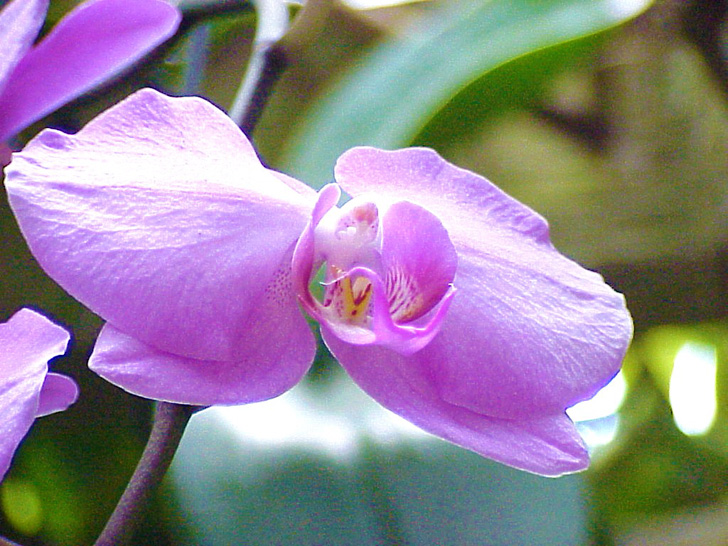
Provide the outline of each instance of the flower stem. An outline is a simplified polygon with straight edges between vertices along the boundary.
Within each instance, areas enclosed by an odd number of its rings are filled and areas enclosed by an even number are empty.
[[[196,22],[218,16],[222,16],[233,13],[238,13],[248,10],[251,6],[249,0],[179,0],[177,6],[183,14],[185,20],[191,20]]]
[[[285,56],[282,49],[276,45],[286,32],[289,25],[289,18],[286,4],[281,0],[254,0],[257,17],[256,31],[251,58],[229,113],[231,118],[247,135],[251,134],[261,114],[274,85],[286,67]]]
[[[20,545],[4,537],[0,536],[0,546],[20,546]]]
[[[120,500],[101,534],[95,543],[95,546],[121,546],[129,543],[137,524],[153,493],[161,482],[172,460],[192,413],[199,408],[163,402],[157,402],[152,430],[146,447],[130,481]]]

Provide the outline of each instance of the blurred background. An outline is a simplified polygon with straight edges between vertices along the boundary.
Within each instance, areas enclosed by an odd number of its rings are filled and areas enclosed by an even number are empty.
[[[416,144],[433,147],[452,162],[482,174],[550,220],[554,245],[578,262],[603,274],[612,287],[624,293],[635,322],[635,339],[620,376],[596,402],[572,411],[593,451],[593,465],[584,473],[553,480],[515,471],[425,435],[381,409],[353,386],[323,349],[306,381],[280,399],[240,408],[208,409],[194,416],[167,479],[134,543],[158,545],[556,545],[728,545],[728,226],[725,219],[728,193],[728,2],[689,0],[440,0],[393,4],[375,0],[324,0],[286,7],[293,24],[280,45],[288,63],[252,136],[265,162],[318,188],[332,179],[333,162],[343,150],[360,143],[392,148]],[[83,395],[72,409],[37,421],[0,488],[0,533],[27,546],[92,544],[114,506],[141,453],[149,431],[152,404],[119,391],[87,370],[85,364],[101,322],[44,276],[28,252],[4,198],[0,201],[0,321],[24,305],[39,309],[74,331],[72,351],[51,366],[78,379]],[[230,0],[183,0],[185,19],[178,35],[148,59],[109,84],[61,109],[18,136],[18,147],[45,125],[72,131],[137,88],[150,85],[170,94],[200,94],[226,110],[232,103],[254,46],[257,25],[265,23],[251,4]],[[52,0],[46,30],[78,2]]]

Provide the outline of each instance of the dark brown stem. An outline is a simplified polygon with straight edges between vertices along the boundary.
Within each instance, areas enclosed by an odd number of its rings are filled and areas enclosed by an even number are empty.
[[[251,99],[240,122],[240,127],[245,134],[251,135],[261,116],[268,99],[274,86],[287,66],[287,63],[283,49],[273,45],[265,50],[261,57],[261,73]]]
[[[94,546],[120,546],[128,544],[139,521],[153,493],[161,482],[172,460],[192,413],[198,408],[163,402],[157,402],[152,430],[147,445],[128,485],[114,511]]]
[[[257,17],[257,25],[252,54],[246,71],[233,103],[228,113],[232,120],[250,137],[260,117],[275,84],[287,65],[283,49],[276,44],[288,30],[289,18],[286,5],[278,0],[254,0]]]
[[[728,64],[723,46],[725,25],[728,14],[728,0],[718,0],[704,1],[694,0],[685,4],[682,22],[684,31],[700,50],[707,65],[710,69],[726,98],[728,98]]]

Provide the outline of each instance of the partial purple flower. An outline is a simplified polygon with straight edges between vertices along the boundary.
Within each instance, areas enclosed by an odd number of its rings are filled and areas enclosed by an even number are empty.
[[[22,309],[12,316],[9,321],[0,324],[0,413],[3,417],[0,421],[0,482],[5,476],[15,451],[36,418],[64,410],[76,401],[78,394],[78,389],[74,381],[65,375],[48,372],[48,361],[66,352],[69,336],[64,329],[56,325],[43,316],[29,309]]]
[[[15,134],[35,121],[111,77],[140,58],[175,32],[181,18],[178,10],[163,0],[88,0],[73,10],[38,44],[33,43],[44,21],[49,0],[13,0],[0,11],[0,39],[3,45],[0,55],[0,143],[5,142]]]
[[[7,168],[6,187],[23,233],[40,264],[66,290],[106,320],[90,361],[91,369],[126,390],[148,398],[195,405],[238,404],[271,398],[294,386],[308,369],[315,352],[314,338],[298,305],[319,322],[327,346],[359,385],[384,406],[430,432],[486,456],[529,471],[552,475],[581,470],[588,464],[588,453],[564,409],[591,396],[617,373],[633,330],[623,299],[594,274],[562,256],[550,244],[546,221],[481,177],[451,165],[431,150],[415,148],[389,152],[371,148],[354,148],[338,159],[334,183],[316,193],[307,186],[262,166],[248,140],[224,114],[200,98],[168,98],[152,90],[142,90],[95,119],[74,136],[46,129]],[[342,188],[353,199],[338,207]]]

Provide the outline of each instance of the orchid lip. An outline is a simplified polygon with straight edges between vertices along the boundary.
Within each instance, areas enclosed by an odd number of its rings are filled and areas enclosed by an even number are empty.
[[[366,330],[358,321],[344,320],[331,320],[324,314],[324,320],[329,328],[342,340],[356,345],[379,344],[390,348],[404,355],[412,354],[424,348],[437,334],[446,314],[457,289],[451,284],[442,299],[426,314],[413,321],[400,323],[394,320],[383,281],[377,273],[365,267],[355,267],[348,271],[342,279],[366,279],[371,285],[368,305],[370,310]]]

